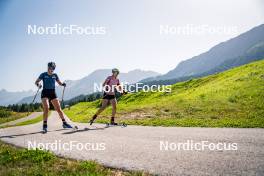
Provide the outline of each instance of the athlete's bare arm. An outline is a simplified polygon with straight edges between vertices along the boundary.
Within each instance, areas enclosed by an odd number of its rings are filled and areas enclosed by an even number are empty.
[[[63,86],[63,84],[60,80],[56,80],[57,83],[61,86]]]
[[[109,80],[107,79],[106,79],[103,84],[103,87],[106,85]]]

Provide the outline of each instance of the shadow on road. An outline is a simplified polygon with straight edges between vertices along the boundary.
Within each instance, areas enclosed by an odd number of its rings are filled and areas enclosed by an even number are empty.
[[[79,132],[83,132],[97,130],[104,130],[105,128],[106,127],[96,128],[87,128],[86,126],[86,128],[74,130],[70,130],[72,131],[61,133],[64,134],[71,134]]]
[[[9,135],[4,136],[0,136],[0,138],[13,138],[21,136],[31,135],[41,133],[43,132],[39,131],[37,132],[27,133],[23,134]]]
[[[72,134],[80,132],[92,131],[97,130],[103,130],[107,128],[110,128],[106,126],[105,127],[101,127],[89,128],[86,127],[86,128],[74,130],[71,129],[60,129],[48,131],[48,133],[58,131],[65,131],[65,130],[68,132],[60,133],[63,134]],[[17,137],[30,135],[37,134],[43,134],[42,131],[38,131],[36,132],[27,133],[19,134],[10,135],[0,136],[0,140],[2,138],[13,138]],[[69,131],[67,130],[71,130]]]
[[[25,133],[21,134],[10,135],[0,136],[0,140],[2,138],[13,138],[17,137],[30,135],[37,134],[43,134],[43,132],[42,131],[38,131],[38,132]],[[48,131],[49,132],[58,131],[62,131],[66,129],[60,129],[56,130]]]

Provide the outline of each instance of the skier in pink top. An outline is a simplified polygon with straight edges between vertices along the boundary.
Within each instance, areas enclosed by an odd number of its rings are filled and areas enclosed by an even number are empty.
[[[104,110],[108,105],[110,102],[112,106],[112,115],[110,123],[112,125],[117,125],[117,123],[115,123],[115,118],[117,102],[115,94],[115,90],[117,90],[123,93],[124,92],[121,85],[120,87],[120,83],[119,80],[117,77],[119,73],[119,70],[115,68],[113,69],[112,70],[112,75],[106,78],[106,79],[103,84],[103,87],[105,87],[105,91],[104,92],[102,101],[102,105],[95,114],[89,122],[91,126],[92,125],[94,121],[100,113],[104,111]]]

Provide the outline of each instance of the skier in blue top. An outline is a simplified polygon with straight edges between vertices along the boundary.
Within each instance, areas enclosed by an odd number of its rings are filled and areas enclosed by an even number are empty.
[[[48,71],[41,74],[35,82],[36,86],[40,88],[42,87],[42,85],[40,83],[41,80],[43,82],[43,89],[41,93],[41,97],[43,108],[43,133],[46,133],[47,131],[47,124],[49,108],[49,102],[50,100],[55,109],[58,113],[61,119],[63,124],[63,128],[72,128],[72,126],[68,124],[65,120],[64,115],[61,108],[60,103],[57,97],[55,90],[55,82],[56,82],[61,86],[62,86],[66,87],[66,83],[62,83],[56,73],[54,73],[55,67],[56,69],[56,64],[53,62],[49,62],[48,65]]]

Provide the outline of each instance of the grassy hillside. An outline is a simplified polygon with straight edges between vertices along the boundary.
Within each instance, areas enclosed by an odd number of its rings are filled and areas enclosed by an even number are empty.
[[[25,117],[29,114],[25,112],[14,112],[4,107],[0,107],[0,124],[15,120],[19,119],[20,118]]]
[[[213,127],[264,127],[264,60],[262,60],[232,69],[224,72],[199,79],[195,79],[179,83],[172,85],[172,93],[160,93],[142,92],[126,95],[121,98],[118,103],[118,112],[117,116],[120,121],[124,121],[129,124],[163,126],[190,126]],[[65,110],[65,113],[74,121],[83,122],[87,122],[95,112],[100,105],[100,101],[86,102],[72,106],[70,110]],[[111,115],[111,110],[109,107],[99,118],[96,122],[108,122]]]

